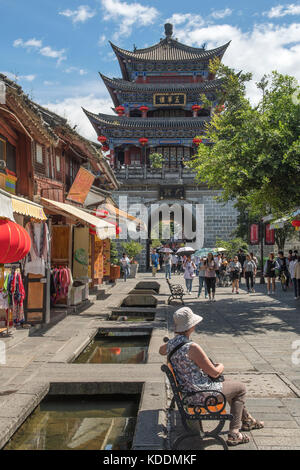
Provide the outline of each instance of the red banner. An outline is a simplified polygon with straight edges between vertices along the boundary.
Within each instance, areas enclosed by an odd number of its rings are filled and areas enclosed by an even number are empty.
[[[259,225],[257,224],[252,224],[250,228],[250,244],[253,245],[258,245],[259,243]]]
[[[274,229],[270,229],[270,224],[266,224],[265,227],[265,245],[274,245],[275,243],[275,231]]]

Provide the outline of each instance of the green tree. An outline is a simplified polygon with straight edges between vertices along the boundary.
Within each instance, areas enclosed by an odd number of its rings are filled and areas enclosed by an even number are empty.
[[[231,258],[238,254],[239,249],[241,249],[245,252],[248,252],[248,244],[243,239],[239,238],[235,238],[228,241],[217,239],[216,244],[217,247],[221,247],[225,249],[226,249],[226,253],[229,258]]]
[[[161,169],[164,162],[164,158],[162,154],[158,153],[151,153],[149,156],[150,164],[151,162],[151,167],[155,169]]]
[[[112,265],[119,265],[120,262],[119,259],[118,251],[116,247],[116,243],[112,241],[111,240],[110,255],[110,261]]]
[[[127,242],[123,242],[122,245],[123,248],[126,253],[130,259],[133,259],[142,251],[143,247],[140,243],[137,242],[132,240],[133,241]]]
[[[207,183],[210,188],[223,189],[221,198],[223,201],[236,200],[244,205],[248,213],[260,217],[272,213],[275,217],[283,215],[300,205],[299,181],[300,177],[300,106],[293,97],[297,91],[297,83],[294,78],[274,72],[269,78],[265,77],[256,85],[263,94],[258,106],[252,106],[246,95],[246,84],[252,79],[250,74],[237,73],[215,60],[211,65],[211,69],[222,82],[222,86],[218,96],[219,102],[225,106],[224,112],[214,111],[210,122],[206,124],[206,136],[211,145],[199,145],[197,154],[189,164],[196,172],[198,181]]]

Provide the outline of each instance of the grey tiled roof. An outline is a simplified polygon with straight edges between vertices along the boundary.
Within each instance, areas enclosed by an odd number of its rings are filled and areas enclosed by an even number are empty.
[[[208,60],[216,56],[223,56],[230,43],[230,42],[218,48],[210,50],[205,50],[201,48],[196,48],[185,45],[171,38],[167,38],[162,40],[158,43],[148,48],[142,49],[137,49],[133,52],[122,49],[112,43],[110,43],[116,54],[125,58],[141,61],[185,61],[204,60]]]
[[[222,80],[207,80],[203,82],[193,83],[168,83],[170,84],[162,83],[144,83],[138,83],[116,78],[111,79],[99,73],[104,82],[107,87],[114,89],[126,91],[147,92],[147,91],[154,92],[168,92],[172,91],[179,92],[179,91],[184,92],[192,91],[197,92],[211,91],[215,90],[221,86]]]
[[[107,127],[139,129],[147,129],[151,128],[153,129],[166,128],[183,129],[188,128],[195,129],[204,128],[206,122],[207,122],[211,119],[203,117],[191,118],[187,117],[183,118],[151,118],[143,119],[145,118],[119,117],[103,114],[95,114],[83,109],[88,118],[93,122]]]

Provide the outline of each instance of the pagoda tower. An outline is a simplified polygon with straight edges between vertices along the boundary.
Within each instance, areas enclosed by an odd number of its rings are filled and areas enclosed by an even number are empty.
[[[150,166],[149,153],[158,153],[163,155],[165,168],[178,168],[195,153],[195,137],[204,134],[205,122],[210,119],[211,111],[203,105],[200,96],[204,94],[215,106],[216,102],[215,93],[220,84],[209,71],[209,61],[215,58],[221,59],[230,43],[212,50],[187,46],[173,38],[173,28],[171,24],[165,24],[166,37],[147,49],[136,49],[132,52],[120,48],[111,43],[112,48],[118,59],[123,79],[109,78],[100,74],[111,96],[116,115],[96,114],[84,110],[98,134],[98,138],[110,155],[111,166],[117,170],[125,166],[133,167]]]
[[[225,204],[219,203],[216,197],[221,194],[221,190],[213,190],[195,180],[195,173],[184,164],[196,153],[200,137],[202,144],[208,144],[205,135],[205,123],[211,119],[212,110],[201,101],[204,94],[214,109],[217,104],[217,92],[221,84],[209,70],[209,62],[216,58],[221,60],[230,43],[211,50],[190,47],[179,42],[173,37],[173,28],[171,24],[165,24],[165,38],[151,47],[129,51],[122,49],[111,43],[112,48],[119,62],[122,78],[109,78],[100,74],[112,98],[114,115],[96,114],[84,110],[95,130],[120,184],[119,191],[113,193],[116,203],[126,198],[128,206],[125,210],[140,204],[148,210],[148,239],[140,241],[144,248],[139,258],[140,270],[146,270],[149,266],[149,255],[151,247],[153,205],[168,206],[170,214],[160,213],[160,220],[171,225],[173,219],[172,204],[181,206],[183,224],[188,218],[185,212],[187,206],[192,204],[191,215],[193,225],[198,227],[200,233],[192,237],[183,232],[182,240],[198,248],[215,246],[216,239],[230,239],[237,225],[237,212],[232,201]],[[162,168],[153,168],[150,156],[153,152],[163,156]],[[194,207],[200,207],[203,215],[200,229]],[[170,238],[167,242],[174,242],[175,236]]]

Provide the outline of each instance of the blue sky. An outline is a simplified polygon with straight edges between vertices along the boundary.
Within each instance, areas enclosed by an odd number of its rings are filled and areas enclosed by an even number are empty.
[[[243,2],[232,0],[224,1],[216,0],[208,7],[209,2],[169,0],[78,0],[29,0],[25,2],[20,0],[0,0],[0,71],[11,77],[16,76],[18,82],[34,100],[69,118],[71,124],[78,124],[83,135],[95,139],[94,132],[81,110],[81,105],[94,112],[112,113],[110,98],[98,75],[99,70],[107,76],[120,76],[118,64],[107,40],[132,51],[134,43],[139,49],[154,44],[164,35],[163,24],[167,21],[174,23],[175,36],[178,40],[196,47],[206,42],[209,49],[233,40],[224,58],[224,63],[240,70],[251,71],[254,75],[253,84],[248,87],[249,96],[255,101],[258,97],[254,84],[263,74],[275,70],[293,75],[300,81],[300,1],[287,3],[270,0]]]

